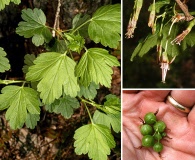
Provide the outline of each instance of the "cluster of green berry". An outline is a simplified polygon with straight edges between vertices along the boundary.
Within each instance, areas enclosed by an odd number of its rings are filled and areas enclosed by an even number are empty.
[[[166,125],[163,121],[157,120],[156,116],[157,112],[155,113],[149,112],[144,116],[144,120],[143,124],[140,129],[142,136],[143,134],[142,142],[142,146],[145,147],[153,147],[153,149],[154,151],[159,153],[163,150],[163,146],[160,140],[166,136],[165,130],[166,126]]]

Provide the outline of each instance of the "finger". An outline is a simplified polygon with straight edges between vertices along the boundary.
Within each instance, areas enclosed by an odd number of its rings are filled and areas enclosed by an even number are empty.
[[[190,107],[191,108],[195,103],[195,90],[173,90],[171,93],[171,95],[177,102],[186,107]]]
[[[165,99],[170,92],[170,90],[145,90],[141,92],[139,92],[140,95],[141,93],[143,97],[148,99],[156,101],[161,101],[159,102],[165,101]]]
[[[172,92],[171,90],[170,96],[178,103],[185,107],[190,109],[194,104],[195,102],[195,98],[194,100],[195,95],[195,91],[191,90],[173,90]],[[187,115],[188,114],[181,111],[176,108],[175,107],[171,102],[167,101],[166,102],[170,108],[174,113],[183,117],[184,116],[186,117]]]
[[[188,119],[189,123],[193,125],[194,127],[195,125],[195,107],[193,107],[188,116]]]

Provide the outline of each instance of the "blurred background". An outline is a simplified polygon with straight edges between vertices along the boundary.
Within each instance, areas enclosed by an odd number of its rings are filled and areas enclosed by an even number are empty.
[[[144,1],[143,7],[141,11],[137,26],[135,30],[134,37],[130,39],[126,39],[124,35],[125,35],[127,26],[129,21],[130,15],[133,12],[134,0],[128,1],[130,0],[124,0],[123,3],[123,88],[195,88],[195,47],[189,48],[179,55],[170,66],[170,70],[167,72],[166,83],[161,83],[161,71],[160,66],[157,62],[157,57],[156,48],[151,49],[147,54],[142,57],[135,57],[133,61],[130,61],[130,58],[135,48],[138,44],[139,40],[146,37],[148,33],[151,33],[151,29],[148,26],[148,16],[149,18],[148,6],[154,1],[152,0],[148,1]],[[189,2],[187,3],[189,10],[195,10],[195,1],[189,0]],[[195,30],[195,28],[192,29]]]

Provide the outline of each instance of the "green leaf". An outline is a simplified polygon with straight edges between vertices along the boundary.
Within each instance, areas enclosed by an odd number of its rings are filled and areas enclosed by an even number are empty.
[[[96,83],[97,84],[99,83],[109,88],[111,85],[111,81],[112,77],[111,76],[113,72],[112,68],[111,67],[120,65],[116,57],[109,55],[107,50],[99,48],[90,48],[92,49],[88,49],[84,54],[76,67],[76,73],[77,77],[81,77],[80,80],[81,84],[87,87],[92,81]]]
[[[4,49],[0,47],[0,72],[4,72],[10,69],[10,67],[9,60],[4,56],[6,56],[6,52],[3,50]]]
[[[40,114],[35,114],[27,113],[27,118],[25,123],[28,128],[33,129],[34,129],[37,124],[37,123],[40,119]]]
[[[88,28],[90,16],[91,15],[85,14],[86,15],[78,14],[74,17],[72,24],[73,31],[76,30],[78,31],[80,35],[84,37],[88,37]]]
[[[195,37],[194,39],[195,35],[195,31],[191,31],[184,39],[181,43],[182,49],[183,50],[187,49],[188,45],[190,47],[193,47],[195,44]]]
[[[47,46],[46,44],[46,49],[51,52],[56,52],[64,54],[67,49],[66,44],[64,40],[56,39],[57,38],[52,38],[52,39],[48,44]]]
[[[93,116],[94,123],[101,124],[105,125],[110,128],[112,125],[113,130],[118,133],[119,132],[121,131],[121,107],[120,99],[116,96],[111,94],[106,96],[106,100],[107,100],[104,104],[104,106],[107,112],[106,113],[98,112],[100,111],[96,110]]]
[[[46,104],[51,104],[56,99],[61,98],[59,97],[63,94],[63,90],[66,95],[70,95],[71,97],[75,97],[80,89],[78,83],[77,84],[77,79],[74,74],[74,71],[76,63],[70,58],[67,55],[54,52],[47,52],[41,54],[35,59],[34,63],[35,65],[29,67],[29,71],[26,75],[26,79],[29,81],[40,81],[38,84],[37,88],[40,93],[40,97],[43,99],[43,103]]]
[[[181,49],[179,45],[175,44],[171,44],[171,41],[175,39],[179,32],[180,26],[178,24],[174,24],[170,33],[170,35],[168,35],[171,24],[171,23],[168,24],[163,27],[163,35],[162,44],[163,44],[162,46],[165,50],[166,41],[168,41],[167,46],[167,52],[166,50],[167,55],[172,56],[170,57],[174,57],[178,55],[180,54],[178,53],[181,53],[180,49]]]
[[[34,46],[39,46],[43,44],[44,42],[44,36],[41,34],[35,34],[32,39],[32,43],[36,45]]]
[[[21,0],[12,0],[10,1],[16,4],[20,4],[21,2]]]
[[[36,57],[35,56],[34,54],[26,54],[24,57],[24,62],[25,64],[22,69],[24,73],[27,73],[28,72],[28,68],[33,65],[34,65],[33,61],[34,61]]]
[[[115,147],[115,142],[110,130],[105,126],[100,124],[89,124],[84,126],[83,126],[76,130],[75,132],[74,139],[76,140],[74,143],[75,150],[76,154],[80,155],[82,154],[86,154],[88,153],[89,158],[95,160],[107,160],[107,155],[111,154],[110,153],[110,149]]]
[[[86,87],[82,85],[80,85],[80,92],[78,92],[78,96],[81,97],[83,96],[87,99],[94,99],[97,94],[97,89],[99,89],[99,85],[98,85],[93,82],[92,81],[88,87]]]
[[[30,9],[23,9],[22,12],[22,19],[25,20],[19,23],[17,28],[16,29],[16,33],[20,35],[21,36],[25,36],[23,37],[28,38],[33,37],[33,43],[37,46],[43,44],[43,39],[44,37],[44,41],[48,43],[52,38],[51,32],[50,32],[48,28],[45,24],[46,24],[46,19],[45,15],[41,9],[39,9],[35,8],[34,10]]]
[[[47,106],[46,109],[47,109],[51,112],[59,113],[63,115],[66,118],[70,118],[72,116],[74,109],[79,108],[80,106],[78,100],[75,98],[73,98],[69,96],[64,96],[64,97],[59,99],[55,101],[54,100],[54,105],[52,102],[51,106]]]
[[[155,34],[147,36],[145,40],[142,42],[140,42],[133,52],[131,58],[131,62],[135,56],[138,55],[141,57],[147,53],[148,53],[148,51],[156,45],[157,45],[157,39],[158,37],[156,32]]]
[[[121,8],[120,10],[121,5],[120,4],[117,4],[113,5],[109,5],[103,6],[96,11],[92,17],[91,21],[88,28],[89,37],[96,43],[100,43],[105,46],[109,46],[111,48],[117,48],[118,45],[121,38],[120,39],[121,23]]]
[[[10,2],[10,0],[2,0],[2,2],[0,4],[0,10],[3,10],[5,7],[6,4],[7,6]]]
[[[13,3],[17,4],[21,3],[21,0],[1,0],[0,5],[0,10],[1,10],[5,8],[5,5],[9,5],[10,2],[15,2]]]
[[[40,114],[39,102],[38,97],[38,92],[34,90],[31,88],[26,87],[22,87],[10,85],[3,88],[0,95],[0,110],[4,110],[4,109],[8,108],[5,115],[7,120],[9,120],[10,126],[13,129],[21,128],[25,122],[27,118],[27,111],[32,114]]]
[[[155,3],[155,12],[158,13],[159,13],[161,8],[166,5],[170,3],[170,0],[161,0]],[[149,11],[153,10],[152,9],[152,5],[151,4],[148,10]]]
[[[84,46],[85,42],[84,38],[79,35],[74,35],[69,33],[65,33],[67,34],[64,34],[67,39],[69,42],[67,46],[70,50],[74,51],[80,54],[80,53]]]

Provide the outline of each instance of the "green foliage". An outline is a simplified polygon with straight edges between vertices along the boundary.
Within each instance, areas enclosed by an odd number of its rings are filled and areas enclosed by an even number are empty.
[[[72,34],[67,34],[69,33],[65,34],[65,37],[68,39],[69,43],[67,44],[67,48],[68,48],[73,51],[80,53],[84,46],[85,42],[84,38],[79,35],[76,35],[76,36]]]
[[[9,60],[4,56],[6,56],[6,52],[3,50],[4,49],[0,47],[0,72],[4,72],[10,69],[10,67]]]
[[[45,104],[50,104],[56,99],[60,98],[61,95],[62,97],[63,91],[66,95],[70,95],[71,97],[75,97],[80,89],[79,90],[79,86],[77,82],[77,78],[74,74],[74,70],[76,63],[70,58],[65,54],[62,54],[54,52],[45,52],[47,53],[43,53],[37,57],[34,61],[34,65],[29,67],[29,71],[26,75],[26,79],[33,82],[36,81],[40,81],[38,84],[37,88],[39,92],[41,92],[40,96],[43,100],[44,105]]]
[[[35,8],[34,10],[30,9],[26,9],[22,10],[22,19],[25,20],[19,23],[17,28],[16,29],[16,33],[20,35],[21,36],[25,36],[23,37],[28,38],[32,37],[32,42],[37,46],[41,45],[45,42],[47,42],[48,43],[51,39],[52,38],[51,33],[48,28],[45,24],[46,24],[46,19],[45,14],[41,11],[43,10],[39,9]]]
[[[157,34],[153,34],[155,35],[150,35],[146,37],[146,38],[142,43],[141,41],[135,49],[133,53],[132,52],[131,61],[132,61],[135,56],[138,55],[141,57],[147,53],[148,53],[149,50],[154,47],[157,43]]]
[[[0,95],[0,110],[8,109],[7,110],[6,115],[6,119],[9,120],[10,126],[13,129],[21,128],[25,122],[27,118],[27,114],[28,112],[32,114],[39,114],[40,112],[38,96],[38,92],[32,89],[33,88],[23,87],[10,85],[3,88]]]
[[[33,129],[34,129],[37,124],[37,123],[40,119],[40,115],[39,114],[35,114],[27,113],[26,123],[25,121],[25,123],[28,128]]]
[[[110,87],[111,83],[111,75],[113,72],[111,67],[114,66],[118,66],[120,65],[117,59],[114,57],[108,54],[108,51],[104,49],[98,48],[89,48],[84,54],[76,67],[76,75],[81,78],[80,79],[81,84],[85,86],[89,86],[89,85],[92,81],[96,83],[96,84],[101,83],[99,84],[103,85],[107,87]]]
[[[161,1],[157,1],[155,4],[155,12],[158,13],[159,13],[161,8],[170,3],[170,0],[159,0]],[[152,6],[151,4],[148,10],[151,11],[152,10]]]
[[[22,3],[21,2],[21,0],[1,0],[0,5],[0,11],[4,9],[5,7],[5,5],[9,5],[10,2],[12,2],[16,4]]]
[[[81,127],[75,131],[74,139],[76,140],[74,144],[75,148],[75,152],[79,155],[88,153],[89,158],[93,159],[94,160],[107,160],[107,155],[111,154],[110,153],[110,149],[115,147],[115,144],[114,137],[113,137],[109,128],[105,126],[100,124],[96,124],[92,123]]]
[[[51,112],[60,113],[66,118],[70,118],[72,116],[74,109],[79,108],[80,106],[80,105],[77,99],[75,98],[73,98],[69,96],[64,96],[64,97],[57,100],[53,103],[49,105],[46,105],[46,110],[50,111]]]
[[[121,105],[119,99],[119,98],[114,95],[107,95],[106,98],[107,101],[104,104],[105,110],[108,112],[104,113],[97,110],[94,114],[93,119],[96,124],[102,124],[110,128],[112,125],[113,130],[118,133],[119,132],[121,131],[121,107],[120,107]]]
[[[82,85],[80,85],[80,91],[78,92],[78,96],[81,97],[83,96],[87,99],[94,99],[97,93],[97,89],[99,89],[99,85],[98,85],[93,82],[92,81],[88,87],[86,87]]]
[[[96,97],[100,85],[107,87],[111,87],[111,81],[113,72],[112,67],[120,65],[118,59],[109,53],[109,51],[103,48],[87,48],[85,45],[85,39],[86,37],[96,43],[100,43],[111,48],[116,48],[120,40],[121,16],[119,4],[104,6],[99,9],[93,14],[92,18],[88,15],[83,15],[79,14],[74,17],[72,24],[72,29],[64,31],[54,29],[57,33],[57,37],[52,37],[51,32],[52,28],[46,25],[46,17],[41,9],[26,9],[22,10],[22,20],[16,29],[16,33],[27,38],[32,38],[33,45],[38,46],[43,45],[47,51],[38,55],[37,57],[33,54],[26,54],[24,58],[24,64],[23,71],[25,76],[25,80],[0,80],[0,84],[8,85],[2,89],[2,94],[0,94],[0,110],[7,109],[6,114],[6,118],[9,122],[11,129],[21,128],[25,123],[28,128],[34,129],[40,119],[40,106],[43,106],[47,111],[62,115],[66,118],[70,118],[74,114],[74,110],[80,107],[80,102],[85,106],[90,118],[92,124],[86,125],[77,129],[74,136],[75,140],[75,152],[80,155],[88,153],[89,157],[95,160],[105,160],[110,153],[111,149],[115,147],[115,143],[114,138],[111,133],[111,127],[116,132],[120,132],[121,111],[119,98],[113,95],[106,96],[106,101],[103,106],[98,104],[93,101]],[[0,47],[0,73],[10,68],[8,61],[5,57],[6,53]],[[88,107],[94,107],[93,111],[97,109],[92,120],[91,111]],[[23,84],[21,86],[9,85],[13,83]],[[98,109],[104,112],[105,113],[99,113]]]
[[[74,30],[78,30],[79,34],[84,37],[88,37],[88,27],[90,20],[90,15],[86,14],[83,16],[81,15],[83,14],[77,14],[74,18],[72,24],[72,29]],[[86,25],[83,25],[84,24]]]
[[[105,46],[109,46],[111,48],[117,48],[118,44],[118,41],[120,41],[120,34],[119,36],[121,29],[121,17],[120,10],[121,12],[120,5],[118,4],[114,5],[109,5],[99,8],[94,14],[89,25],[88,31],[89,35],[89,36],[93,41],[97,43],[101,42],[101,44]]]
[[[35,59],[36,58],[34,54],[26,54],[24,57],[24,62],[25,64],[22,69],[24,73],[27,73],[28,72],[28,68],[34,64],[33,62]]]

